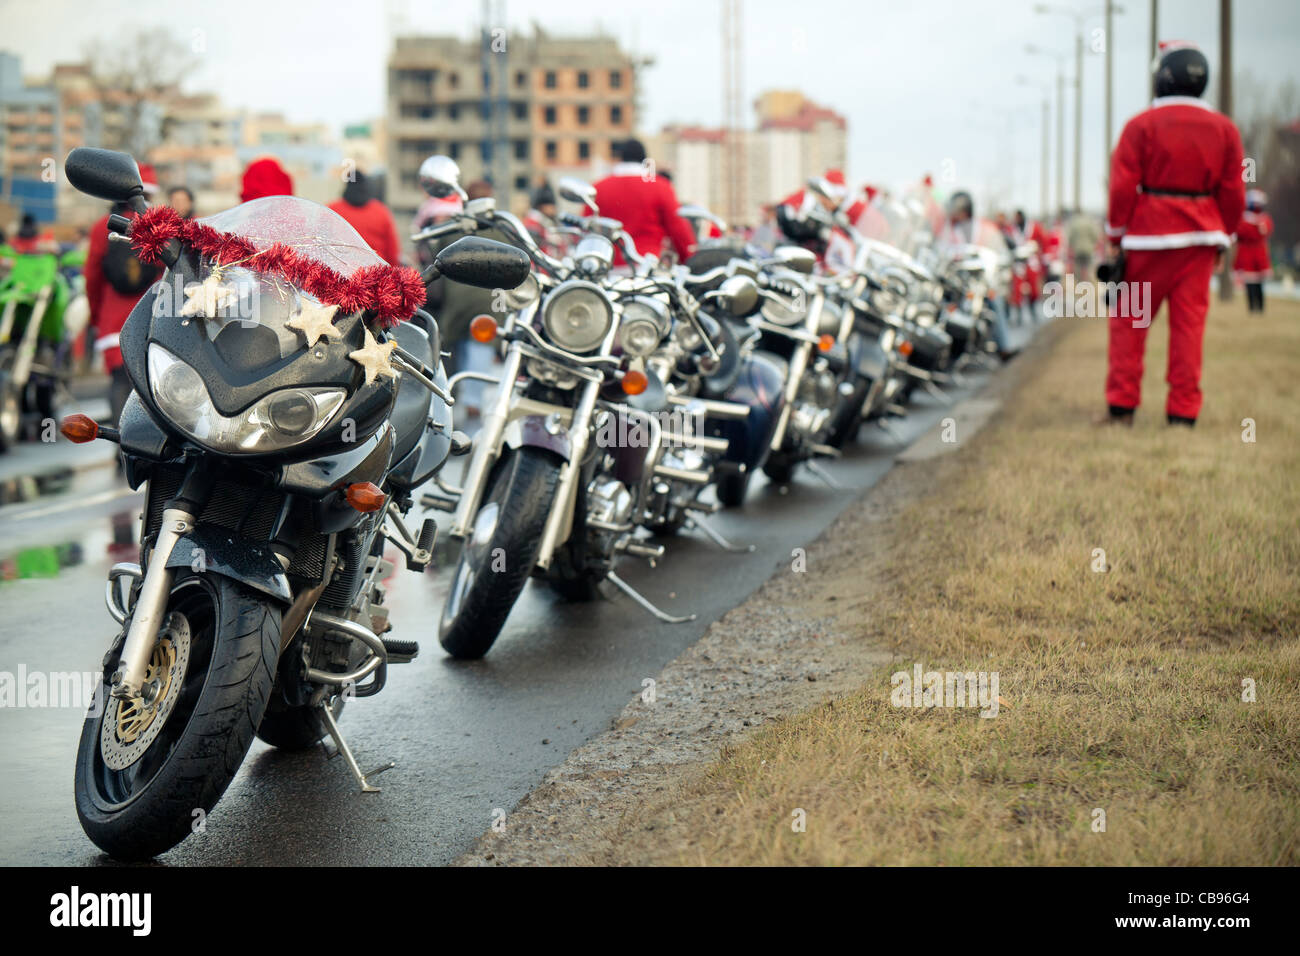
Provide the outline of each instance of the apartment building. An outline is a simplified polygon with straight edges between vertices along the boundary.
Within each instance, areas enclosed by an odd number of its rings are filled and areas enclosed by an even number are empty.
[[[602,36],[566,37],[553,35],[534,25],[533,32],[490,37],[486,56],[481,38],[411,36],[398,38],[388,64],[387,130],[390,202],[399,215],[413,213],[424,197],[418,186],[418,167],[427,156],[442,152],[459,162],[465,183],[478,179],[493,180],[501,197],[503,183],[508,205],[517,211],[526,208],[530,190],[539,182],[570,174],[594,179],[610,167],[612,144],[633,134],[636,121],[637,70],[649,63],[624,51],[613,37]]]
[[[719,128],[669,125],[647,142],[658,167],[672,171],[675,190],[681,200],[703,205],[739,226],[757,223],[761,206],[778,200],[802,187],[808,178],[847,165],[847,122],[841,114],[808,100],[800,91],[768,91],[754,100],[755,127],[730,134]],[[724,153],[730,149],[739,159],[739,175],[733,184]]]

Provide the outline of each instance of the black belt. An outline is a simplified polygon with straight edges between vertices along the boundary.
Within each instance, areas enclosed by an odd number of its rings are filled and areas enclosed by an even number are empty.
[[[1213,195],[1211,192],[1197,192],[1155,189],[1144,186],[1139,186],[1140,190],[1144,194],[1161,197],[1186,198],[1207,198]]]

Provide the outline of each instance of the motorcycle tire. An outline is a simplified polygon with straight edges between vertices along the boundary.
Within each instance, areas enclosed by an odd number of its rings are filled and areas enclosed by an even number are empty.
[[[0,366],[0,453],[4,453],[15,446],[20,441],[22,426],[22,409],[21,397],[13,385],[8,371]]]
[[[308,705],[296,706],[283,705],[278,707],[273,704],[267,710],[257,731],[257,737],[269,745],[285,751],[297,751],[307,749],[319,743],[329,733],[318,707]],[[336,720],[343,708],[345,702],[339,697],[331,706]]]
[[[794,459],[781,455],[771,455],[763,466],[764,473],[772,483],[780,485],[791,484],[797,463]]]
[[[489,650],[534,568],[548,514],[552,506],[561,465],[560,459],[538,448],[525,447],[507,452],[496,467],[452,576],[452,585],[440,620],[439,641],[448,654],[457,659],[479,659]],[[492,570],[498,553],[505,560],[502,570]]]
[[[163,632],[151,656],[150,672],[163,683],[151,715],[137,706],[123,715],[123,702],[108,697],[108,678],[102,679],[96,703],[84,722],[78,752],[74,785],[78,818],[90,839],[115,860],[144,861],[170,849],[186,838],[222,796],[241,765],[266,710],[279,651],[281,611],[263,596],[220,576],[185,573],[173,585]]]
[[[720,477],[717,482],[716,489],[716,495],[719,502],[723,507],[732,508],[739,507],[743,504],[746,497],[750,480],[753,472],[748,469],[742,473],[727,474]]]
[[[840,403],[827,434],[826,442],[829,446],[840,449],[856,440],[862,421],[861,409],[873,384],[868,380],[861,380],[856,385],[852,394]]]

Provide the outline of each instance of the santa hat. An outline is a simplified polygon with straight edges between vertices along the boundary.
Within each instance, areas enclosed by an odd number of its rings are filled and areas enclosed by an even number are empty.
[[[259,198],[278,195],[293,195],[293,180],[276,159],[269,157],[264,157],[251,162],[244,172],[240,200],[246,202]]]
[[[879,193],[879,189],[872,185],[868,184],[864,186],[864,193],[868,202],[872,202]]]
[[[843,172],[838,169],[829,169],[823,178],[828,186],[828,192],[835,198],[841,200],[848,195],[848,189],[846,180]]]
[[[156,195],[159,191],[159,186],[155,168],[149,164],[140,164],[138,168],[145,195]]]

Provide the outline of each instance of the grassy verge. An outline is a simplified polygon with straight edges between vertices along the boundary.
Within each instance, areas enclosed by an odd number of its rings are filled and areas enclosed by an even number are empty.
[[[1298,864],[1300,860],[1300,447],[1299,403],[1300,303],[1272,302],[1265,318],[1249,317],[1240,302],[1215,308],[1206,340],[1205,408],[1194,432],[1163,425],[1166,327],[1163,315],[1151,331],[1143,407],[1134,430],[1092,428],[1088,421],[1101,406],[1106,334],[1100,321],[1063,319],[1075,323],[972,445],[932,465],[926,493],[861,544],[861,565],[820,570],[811,551],[802,600],[811,612],[831,608],[857,639],[896,648],[899,663],[865,675],[862,689],[791,720],[775,722],[672,793],[623,821],[617,854],[627,860],[722,864]],[[892,706],[891,675],[916,663],[926,671],[997,672],[1002,706],[991,720],[972,708]],[[1256,441],[1243,441],[1243,419],[1253,419]],[[800,809],[807,819],[803,833],[791,827]]]

